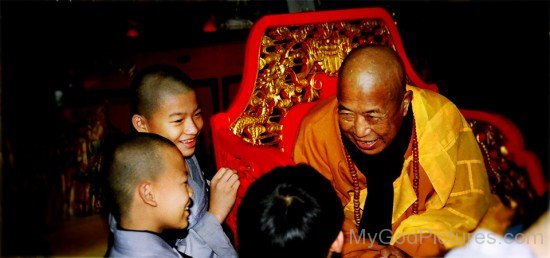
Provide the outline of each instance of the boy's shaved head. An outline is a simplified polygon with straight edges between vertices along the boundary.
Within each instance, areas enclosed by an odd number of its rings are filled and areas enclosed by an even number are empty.
[[[169,65],[154,65],[143,70],[135,77],[132,83],[132,113],[141,115],[148,117],[156,110],[165,95],[172,95],[183,94],[194,90],[191,84],[191,80],[187,75],[177,68]]]
[[[163,153],[172,148],[179,152],[176,146],[172,142],[161,136],[149,133],[139,133],[118,145],[114,152],[109,171],[108,182],[114,196],[120,216],[127,215],[131,205],[134,191],[137,185],[144,180],[155,180],[160,176],[160,172],[164,171],[164,158]]]

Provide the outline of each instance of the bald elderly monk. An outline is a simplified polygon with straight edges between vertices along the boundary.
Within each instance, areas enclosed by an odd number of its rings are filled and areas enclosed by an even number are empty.
[[[444,97],[434,92],[407,85],[403,62],[393,50],[384,46],[365,46],[354,49],[345,59],[340,69],[337,96],[318,103],[303,120],[293,153],[295,161],[310,164],[331,181],[341,199],[345,215],[343,230],[345,235],[343,257],[366,257],[442,256],[449,248],[466,243],[467,233],[473,231],[488,209],[490,197],[490,189],[482,155],[470,127],[454,104]]]

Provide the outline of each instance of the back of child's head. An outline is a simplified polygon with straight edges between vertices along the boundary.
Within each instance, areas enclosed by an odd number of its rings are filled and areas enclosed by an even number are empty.
[[[176,67],[168,65],[163,65],[159,64],[145,68],[134,77],[131,87],[132,92],[131,107],[132,114],[139,114],[148,117],[162,104],[163,96],[170,95],[184,94],[190,91],[193,91],[192,81],[186,74]]]
[[[240,257],[327,257],[330,247],[340,233],[344,217],[341,203],[329,181],[313,168],[304,164],[299,165],[276,168],[263,176],[253,183],[247,191],[238,211],[238,233]]]
[[[179,152],[174,144],[165,138],[156,134],[148,133],[138,133],[120,143],[115,149],[110,162],[108,181],[115,202],[118,209],[115,213],[122,217],[128,214],[130,208],[133,200],[133,194],[138,184],[144,180],[156,180],[164,170],[165,154],[167,150],[172,149]]]

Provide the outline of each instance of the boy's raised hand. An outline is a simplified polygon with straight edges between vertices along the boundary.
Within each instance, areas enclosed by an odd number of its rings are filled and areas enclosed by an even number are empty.
[[[214,176],[211,181],[210,192],[210,202],[209,211],[220,223],[224,223],[223,222],[233,206],[234,202],[235,202],[237,190],[240,184],[239,177],[238,179],[237,171],[232,169],[226,168],[220,168]]]

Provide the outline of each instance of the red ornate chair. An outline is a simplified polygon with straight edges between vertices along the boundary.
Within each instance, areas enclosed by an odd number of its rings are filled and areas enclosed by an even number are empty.
[[[226,112],[215,114],[211,119],[216,166],[236,168],[242,181],[235,207],[228,217],[228,223],[235,233],[236,225],[236,211],[241,199],[250,183],[269,170],[277,166],[293,164],[292,155],[293,146],[301,119],[317,101],[335,94],[338,69],[344,58],[351,49],[363,44],[383,44],[393,47],[405,62],[408,84],[436,91],[438,86],[422,81],[412,67],[405,53],[396,25],[388,12],[380,8],[363,8],[356,9],[263,16],[252,28],[246,45],[243,77],[239,91]],[[465,110],[464,114],[474,127],[476,135],[487,156],[487,163],[491,166],[492,182],[496,189],[496,185],[513,182],[507,174],[513,163],[517,168],[514,176],[519,177],[523,176],[523,188],[533,196],[532,185],[538,194],[543,194],[547,186],[539,162],[533,154],[524,150],[521,134],[514,125],[501,117],[492,114]],[[524,169],[528,170],[528,174],[518,172]]]

